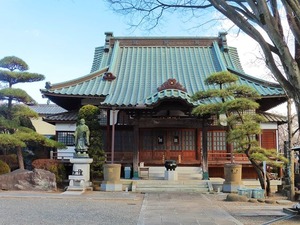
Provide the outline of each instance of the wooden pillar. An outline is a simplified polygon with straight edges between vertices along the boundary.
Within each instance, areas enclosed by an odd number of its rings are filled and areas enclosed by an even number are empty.
[[[110,110],[107,110],[107,130],[106,141],[107,145],[106,152],[110,152],[108,151],[111,150],[111,136],[110,121]],[[108,159],[111,160],[111,157]]]
[[[133,158],[133,179],[137,179],[139,178],[138,173],[139,154],[139,130],[138,119],[136,119],[137,123],[134,126],[134,141]]]
[[[197,128],[196,131],[196,150],[197,148],[196,152],[196,156],[195,159],[197,160],[201,160],[202,155],[201,152],[201,144],[200,140],[201,142],[200,135],[201,131],[200,128]]]
[[[208,163],[208,158],[207,141],[207,124],[206,119],[203,119],[202,126],[202,164],[203,176],[203,180],[209,180]]]

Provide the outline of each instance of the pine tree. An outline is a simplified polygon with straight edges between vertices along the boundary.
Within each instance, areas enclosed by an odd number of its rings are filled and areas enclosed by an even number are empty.
[[[261,133],[260,124],[265,119],[256,113],[256,109],[258,109],[259,105],[255,100],[259,99],[260,97],[256,91],[247,86],[236,84],[237,78],[236,76],[228,72],[219,72],[209,76],[206,80],[206,85],[213,85],[214,89],[197,93],[192,97],[194,101],[205,100],[210,103],[200,105],[193,109],[193,114],[202,116],[208,114],[215,115],[226,114],[226,121],[218,121],[223,125],[228,125],[227,140],[231,145],[233,145],[236,152],[245,153],[256,171],[262,188],[266,190],[268,195],[270,192],[270,174],[267,172],[266,176],[267,180],[267,184],[265,188],[263,162],[264,160],[269,167],[283,167],[283,162],[287,163],[287,159],[278,154],[275,149],[267,149],[261,148],[255,136]]]
[[[34,99],[27,94],[24,90],[17,88],[13,88],[13,85],[20,83],[29,83],[44,80],[44,76],[40,74],[27,72],[29,68],[27,64],[20,58],[13,56],[8,56],[0,60],[0,71],[0,81],[4,84],[4,88],[0,89],[0,99],[3,103],[0,107],[0,149],[8,151],[16,150],[20,169],[24,169],[24,163],[22,151],[25,147],[37,146],[50,147],[50,148],[57,147],[61,148],[65,146],[47,138],[35,132],[35,130],[29,118],[38,117],[37,113],[31,110],[30,108],[23,104],[12,104],[15,102],[28,104],[29,103],[35,103]]]

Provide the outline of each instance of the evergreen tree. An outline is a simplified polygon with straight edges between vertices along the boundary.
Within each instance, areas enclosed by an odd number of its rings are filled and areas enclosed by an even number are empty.
[[[81,119],[85,119],[86,123],[90,130],[90,145],[88,149],[88,153],[91,158],[93,158],[93,161],[91,165],[91,178],[94,179],[98,179],[102,177],[103,165],[105,162],[105,153],[103,149],[102,142],[102,133],[100,125],[98,121],[98,116],[100,113],[100,111],[98,107],[91,105],[85,105],[79,110],[78,121]]]
[[[32,82],[41,81],[45,79],[44,75],[33,73],[27,72],[29,69],[28,65],[21,59],[17,57],[13,56],[7,56],[0,60],[0,68],[5,68],[0,70],[0,82],[7,84],[8,87],[4,88],[0,90],[0,100],[7,100],[9,112],[11,109],[13,101],[21,102],[26,104],[31,103],[35,103],[34,99],[30,96],[23,90],[18,88],[13,88],[13,85],[20,83],[28,83]]]
[[[0,89],[0,99],[3,103],[0,107],[0,148],[4,152],[16,150],[20,169],[24,169],[24,163],[22,151],[26,147],[30,148],[35,146],[44,147],[51,147],[49,148],[57,147],[61,148],[65,146],[47,138],[35,132],[35,130],[29,118],[38,117],[38,114],[25,105],[23,104],[13,104],[14,101],[27,104],[36,102],[24,90],[16,88],[13,88],[13,85],[19,83],[27,83],[44,80],[44,76],[40,74],[26,72],[29,68],[27,64],[20,58],[13,56],[8,56],[0,60],[0,68],[5,68],[0,70],[0,82],[4,83],[4,88]]]
[[[266,189],[268,196],[270,193],[270,176],[268,172],[266,173],[267,183],[265,188],[263,162],[264,160],[269,167],[282,167],[282,162],[288,162],[285,158],[278,154],[275,149],[267,149],[261,148],[256,138],[257,135],[261,133],[260,124],[264,120],[260,115],[256,114],[256,109],[259,109],[259,104],[255,101],[260,97],[256,91],[247,86],[236,84],[237,78],[236,76],[228,72],[218,72],[208,77],[205,81],[207,85],[213,85],[211,90],[196,93],[192,98],[196,101],[201,100],[205,100],[207,104],[202,104],[193,109],[193,114],[202,116],[208,114],[217,115],[226,114],[226,121],[218,119],[221,125],[228,125],[227,141],[234,146],[235,151],[246,154],[257,173],[262,188]]]

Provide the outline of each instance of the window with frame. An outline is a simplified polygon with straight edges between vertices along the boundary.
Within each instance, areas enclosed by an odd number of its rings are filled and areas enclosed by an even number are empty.
[[[73,146],[75,145],[75,141],[74,132],[68,131],[57,131],[56,133],[57,137],[57,141],[62,143],[66,145],[67,146]]]
[[[107,111],[105,110],[101,110],[99,115],[98,116],[98,120],[100,125],[102,126],[106,126],[107,124]]]
[[[225,147],[227,146],[226,139],[226,131],[208,131],[207,136],[207,147],[209,151],[226,151],[227,148]]]

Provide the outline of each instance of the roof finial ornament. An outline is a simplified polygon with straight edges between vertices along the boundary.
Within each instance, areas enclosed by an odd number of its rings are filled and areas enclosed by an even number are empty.
[[[113,36],[113,32],[105,32],[106,38],[105,39],[105,43],[104,50],[105,52],[109,52],[110,46],[110,40]]]
[[[112,72],[107,72],[105,73],[104,74],[103,79],[107,81],[112,81],[116,79],[116,75],[115,77]]]
[[[45,87],[46,89],[50,89],[52,87],[51,82],[50,83],[49,81],[45,83]]]
[[[219,44],[224,51],[225,52],[229,51],[228,50],[227,40],[226,35],[229,33],[225,32],[219,32]]]
[[[168,89],[176,89],[181,90],[185,92],[187,91],[186,88],[184,88],[179,82],[178,83],[176,79],[172,78],[170,78],[159,87],[158,86],[157,90],[160,91]]]

